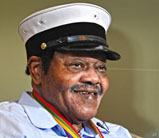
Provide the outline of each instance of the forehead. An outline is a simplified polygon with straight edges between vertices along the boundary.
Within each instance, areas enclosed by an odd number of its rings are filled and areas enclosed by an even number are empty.
[[[79,51],[78,52],[76,51],[70,52],[66,51],[68,52],[64,51],[55,51],[54,56],[54,58],[64,58],[62,59],[70,58],[70,60],[76,58],[83,58],[83,59],[87,58],[91,58],[104,62],[106,62],[106,57],[104,53],[95,51],[93,52]]]

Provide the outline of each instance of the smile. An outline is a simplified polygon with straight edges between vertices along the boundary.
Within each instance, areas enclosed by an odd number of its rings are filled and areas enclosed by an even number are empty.
[[[82,85],[75,85],[72,87],[71,87],[70,91],[74,93],[76,93],[80,95],[89,96],[96,96],[102,94],[102,91],[100,87],[96,85],[84,84]]]
[[[75,92],[82,95],[95,95],[96,97],[97,93],[95,92],[90,92],[85,91],[81,92]]]

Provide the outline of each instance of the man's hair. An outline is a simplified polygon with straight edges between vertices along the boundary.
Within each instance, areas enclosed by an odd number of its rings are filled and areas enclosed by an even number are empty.
[[[49,50],[45,51],[45,53],[42,53],[44,54],[40,56],[40,57],[42,64],[42,68],[45,74],[47,74],[50,66],[51,62],[52,59],[54,54],[54,50]],[[27,65],[25,73],[28,75],[30,75],[29,69]]]

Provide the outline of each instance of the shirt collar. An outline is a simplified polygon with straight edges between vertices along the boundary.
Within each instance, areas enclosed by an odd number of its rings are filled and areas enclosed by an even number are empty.
[[[84,128],[80,131],[80,135],[83,136],[88,136],[94,138],[97,134],[94,130],[90,123],[88,122],[87,122],[83,124]],[[106,129],[104,126],[103,128],[96,125],[98,124],[95,123],[99,122],[98,123],[100,122],[100,124],[103,124],[103,122],[95,118],[93,118],[91,119],[96,126],[97,128],[98,126],[98,128],[102,134],[109,134],[108,130],[107,132]]]
[[[96,126],[102,133],[109,134],[110,133],[109,128],[106,122],[104,122],[94,117],[94,118],[91,119]],[[98,126],[97,123],[100,123],[101,125],[102,126]]]
[[[51,128],[59,124],[54,120],[54,119],[50,113],[45,109],[35,100],[30,96],[30,92],[23,92],[23,93],[19,101],[19,104],[21,104],[25,111],[28,117],[33,125],[39,128],[46,129]]]

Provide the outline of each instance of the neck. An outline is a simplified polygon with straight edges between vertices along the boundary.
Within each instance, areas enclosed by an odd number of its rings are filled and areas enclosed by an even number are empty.
[[[72,124],[72,125],[75,129],[78,133],[83,127],[82,124]]]

